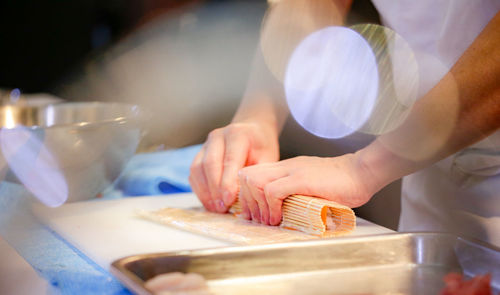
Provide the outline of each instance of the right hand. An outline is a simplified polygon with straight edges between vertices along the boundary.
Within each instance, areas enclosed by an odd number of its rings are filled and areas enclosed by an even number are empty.
[[[278,132],[269,125],[252,122],[232,123],[225,127],[213,130],[209,135],[201,150],[196,156],[191,166],[189,180],[193,190],[207,210],[222,213],[226,212],[236,199],[239,191],[238,182],[238,171],[244,167],[262,163],[278,161],[279,155]]]

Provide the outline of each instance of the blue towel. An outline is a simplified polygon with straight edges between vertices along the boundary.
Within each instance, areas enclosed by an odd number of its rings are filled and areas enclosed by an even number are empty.
[[[0,235],[45,279],[49,282],[52,289],[49,293],[72,294],[131,294],[113,276],[89,259],[77,249],[63,239],[56,233],[41,224],[32,216],[29,203],[35,197],[28,191],[20,185],[5,182],[0,182]],[[191,191],[188,180],[190,163],[202,146],[198,145],[180,149],[135,155],[129,162],[120,176],[114,184],[103,192],[103,198],[108,199],[121,198],[125,196],[152,195]]]
[[[68,294],[132,294],[127,290],[115,278],[51,230],[38,222],[31,212],[29,202],[36,198],[23,187],[17,184],[0,182],[0,234],[37,272],[43,278],[49,282],[49,290],[40,290],[35,293]]]
[[[120,191],[124,196],[136,196],[157,195],[182,192],[190,192],[191,188],[188,181],[190,165],[196,154],[201,150],[201,144],[184,148],[150,153],[138,154],[133,157],[127,164],[119,178],[115,181],[114,186],[102,193],[104,198],[116,198],[117,194],[116,190]]]

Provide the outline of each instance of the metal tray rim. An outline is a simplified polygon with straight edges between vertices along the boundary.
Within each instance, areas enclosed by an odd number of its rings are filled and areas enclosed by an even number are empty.
[[[450,233],[434,232],[411,232],[399,233],[393,233],[353,237],[343,237],[314,240],[258,245],[246,245],[199,249],[193,250],[185,250],[168,252],[146,253],[127,256],[113,261],[110,268],[111,273],[124,283],[126,286],[138,294],[151,294],[144,286],[144,281],[135,274],[126,268],[127,263],[138,261],[144,259],[163,257],[186,256],[207,256],[217,254],[232,254],[250,251],[260,251],[284,248],[300,248],[305,246],[338,245],[350,243],[358,243],[394,239],[408,238],[420,236],[427,237],[431,236],[442,237],[447,237],[462,240],[500,253],[500,248],[490,244],[474,239],[459,236]]]

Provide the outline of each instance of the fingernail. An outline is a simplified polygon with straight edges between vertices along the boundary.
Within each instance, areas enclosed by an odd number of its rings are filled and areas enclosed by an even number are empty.
[[[220,200],[217,200],[215,201],[218,211],[225,211],[226,208],[223,201],[219,199]]]
[[[224,191],[223,194],[223,202],[225,205],[226,206],[230,206],[231,204],[231,200],[232,194],[228,191]]]

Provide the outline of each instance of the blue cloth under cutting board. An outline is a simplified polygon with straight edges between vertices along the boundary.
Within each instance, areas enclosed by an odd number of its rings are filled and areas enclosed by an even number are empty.
[[[33,195],[20,185],[7,182],[0,182],[0,234],[38,273],[51,284],[48,293],[59,294],[131,294],[110,273],[103,269],[50,229],[39,223],[32,214],[30,208],[30,202],[34,199]],[[114,185],[103,192],[103,199],[121,198],[126,196],[151,195],[190,191],[188,179],[190,165],[194,157],[202,146],[198,145],[180,149],[135,155],[126,166],[121,175]]]
[[[30,192],[20,185],[7,182],[0,182],[0,234],[33,268],[37,273],[49,283],[49,290],[34,290],[34,294],[50,293],[55,294],[132,294],[123,287],[115,278],[63,239],[59,235],[40,223],[31,213],[30,204],[34,198]]]

